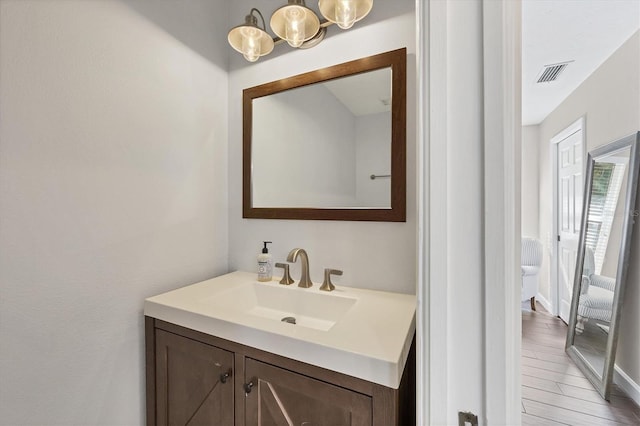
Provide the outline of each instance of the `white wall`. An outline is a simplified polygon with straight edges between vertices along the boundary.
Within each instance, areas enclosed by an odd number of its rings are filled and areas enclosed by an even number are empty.
[[[286,45],[277,45],[272,54],[252,64],[248,63],[238,53],[231,58],[229,81],[229,268],[254,271],[262,239],[272,241],[272,253],[275,261],[285,260],[289,251],[296,247],[306,248],[310,257],[311,278],[316,282],[322,282],[324,267],[344,269],[344,275],[335,280],[336,285],[357,286],[409,293],[414,293],[416,286],[416,249],[417,229],[416,225],[415,60],[415,27],[414,4],[413,0],[402,0],[391,2],[377,2],[369,16],[348,31],[342,32],[335,26],[329,28],[329,34],[321,44],[309,50],[294,50]],[[327,221],[305,221],[242,219],[242,90],[259,84],[402,47],[408,48],[407,86],[407,223]],[[231,22],[240,22],[251,7],[258,7],[267,18],[283,2],[271,0],[256,2],[244,0],[232,2],[230,14]],[[300,276],[299,263],[292,267],[292,275],[296,279]]]
[[[538,162],[539,152],[539,126],[524,126],[522,129],[522,143],[521,182],[522,190],[521,194],[522,236],[539,238],[539,232],[538,227],[539,223],[539,179],[538,172],[539,166]]]
[[[131,425],[144,423],[143,298],[227,272],[227,24],[226,1],[216,0],[110,2],[3,0],[0,4],[0,218],[0,424],[82,424]]]
[[[547,242],[551,237],[552,227],[552,181],[550,141],[552,137],[582,116],[586,118],[586,143],[585,152],[640,130],[640,38],[640,33],[637,32],[626,42],[557,108],[540,124],[540,143],[539,147],[540,173],[540,236]],[[638,385],[640,382],[640,302],[640,232],[634,232],[627,289],[622,317],[617,359],[616,362]],[[540,291],[548,300],[550,276],[548,256],[541,272]],[[550,254],[546,245],[546,255]]]

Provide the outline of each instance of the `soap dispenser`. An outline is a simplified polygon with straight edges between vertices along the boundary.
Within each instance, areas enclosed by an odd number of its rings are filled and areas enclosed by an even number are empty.
[[[257,256],[258,266],[258,281],[263,282],[267,282],[272,280],[272,257],[268,251],[267,244],[273,243],[270,241],[264,241],[264,246],[261,253]]]

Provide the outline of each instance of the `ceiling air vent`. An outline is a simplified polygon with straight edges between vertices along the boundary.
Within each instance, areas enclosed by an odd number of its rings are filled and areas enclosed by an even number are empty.
[[[563,70],[567,67],[569,63],[574,61],[569,61],[567,62],[549,65],[545,65],[541,71],[538,76],[537,83],[551,82],[555,81]]]

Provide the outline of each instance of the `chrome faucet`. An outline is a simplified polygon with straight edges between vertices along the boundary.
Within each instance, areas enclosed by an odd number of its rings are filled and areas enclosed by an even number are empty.
[[[299,287],[308,288],[312,286],[313,284],[310,277],[309,270],[309,265],[308,256],[305,250],[300,248],[296,248],[291,250],[287,257],[287,262],[294,263],[300,255],[301,259],[301,265],[302,269],[301,274],[301,278],[298,284]]]

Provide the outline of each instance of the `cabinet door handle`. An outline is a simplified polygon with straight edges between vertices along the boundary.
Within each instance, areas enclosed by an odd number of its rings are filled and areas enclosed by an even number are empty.
[[[220,375],[220,382],[224,384],[226,383],[229,377],[231,377],[232,370],[227,370],[229,371]]]
[[[244,384],[245,395],[248,395],[251,391],[254,385],[253,380],[251,382],[247,383]]]

